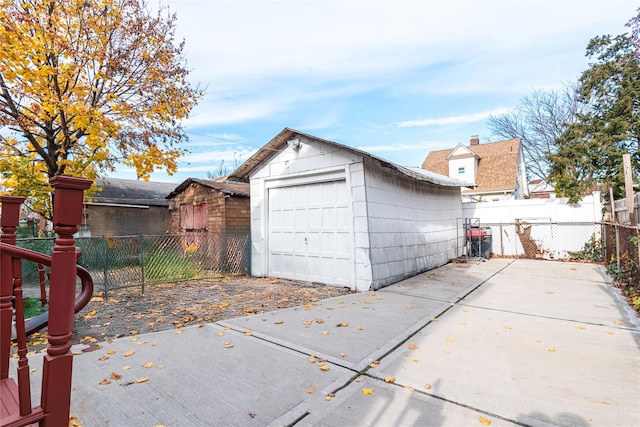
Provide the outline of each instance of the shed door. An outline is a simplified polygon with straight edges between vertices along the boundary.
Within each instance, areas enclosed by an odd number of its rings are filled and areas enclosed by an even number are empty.
[[[351,286],[352,266],[351,251],[351,229],[352,215],[345,180],[308,184],[269,189],[269,263],[270,275],[289,279],[316,282],[337,286]]]

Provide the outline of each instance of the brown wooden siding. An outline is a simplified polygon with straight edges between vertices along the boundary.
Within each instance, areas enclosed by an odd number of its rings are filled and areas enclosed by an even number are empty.
[[[194,183],[181,193],[169,200],[170,224],[170,233],[175,234],[192,230],[206,231],[212,233],[248,233],[250,229],[249,197],[226,195],[219,191],[199,184]],[[206,221],[206,227],[202,229],[201,224]],[[190,223],[194,228],[186,228]],[[195,228],[196,224],[200,228]],[[191,206],[189,208],[183,206]]]

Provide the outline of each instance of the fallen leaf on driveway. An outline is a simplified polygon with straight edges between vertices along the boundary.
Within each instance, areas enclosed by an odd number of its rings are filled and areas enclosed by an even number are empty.
[[[235,346],[229,342],[225,342],[224,347],[227,348],[232,348]]]
[[[136,352],[132,349],[128,351],[122,354],[124,355],[122,356],[127,357],[132,356]]]
[[[112,382],[106,379],[104,379],[98,384],[101,385],[107,385],[111,383]]]
[[[341,322],[335,325],[338,327],[348,327],[349,325],[349,324],[345,322]]]
[[[424,387],[424,388],[428,390],[432,388],[433,387],[429,384],[425,384]]]
[[[147,382],[149,379],[149,377],[143,377],[139,378],[134,382],[139,383]]]
[[[624,325],[624,322],[618,321],[614,321],[613,323],[617,325]]]
[[[110,376],[112,380],[113,379],[116,380],[120,380],[122,377],[123,376],[114,372],[112,372]]]
[[[395,383],[396,379],[394,376],[387,376],[386,378],[385,376],[383,380],[388,383]]]
[[[479,419],[480,423],[484,425],[489,425],[493,422],[492,421],[488,419],[481,416]]]
[[[154,362],[149,362],[145,364],[141,367],[148,369],[154,366]]]
[[[371,388],[364,388],[363,387],[362,392],[365,395],[369,395],[374,393],[374,390]]]
[[[408,344],[408,348],[412,350],[418,349],[418,346],[414,344]]]
[[[309,358],[308,359],[310,363],[315,363],[317,359],[316,360],[315,356],[311,355],[307,357]]]
[[[547,350],[550,352],[554,352],[556,351],[555,347],[551,347]]]
[[[93,344],[95,345],[92,345],[83,349],[82,348],[82,352],[90,352],[95,351],[102,348],[102,346],[98,344]]]

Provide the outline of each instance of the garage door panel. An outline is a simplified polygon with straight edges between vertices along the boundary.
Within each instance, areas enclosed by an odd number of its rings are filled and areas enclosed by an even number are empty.
[[[321,253],[333,257],[335,256],[336,248],[336,237],[335,233],[324,233],[322,236],[321,242],[318,243],[321,248]]]
[[[299,280],[313,281],[342,286],[350,286],[352,265],[351,254],[351,210],[348,201],[348,193],[345,180],[269,189],[269,262],[271,275]]]
[[[321,228],[322,220],[322,212],[321,208],[317,207],[310,207],[308,210],[308,224],[309,230],[315,231],[319,231],[322,227]]]
[[[321,226],[324,229],[335,229],[336,225],[336,207],[325,207],[322,209]]]
[[[352,218],[352,214],[350,209],[346,206],[342,207],[336,207],[336,226],[341,230],[349,230]]]
[[[342,186],[337,186],[336,191],[336,203],[340,205],[345,205],[349,203],[349,196],[346,185]]]
[[[350,235],[346,233],[339,233],[335,235],[336,244],[335,249],[336,257],[343,258],[349,258],[350,254]]]
[[[283,210],[282,213],[283,221],[281,227],[284,229],[293,229],[294,227],[295,211],[294,211],[290,209],[288,210]]]

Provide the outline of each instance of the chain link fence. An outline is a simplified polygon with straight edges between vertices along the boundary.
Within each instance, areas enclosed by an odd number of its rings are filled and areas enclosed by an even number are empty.
[[[626,284],[631,287],[627,291],[639,294],[640,288],[640,226],[636,225],[635,226],[612,223],[605,223],[604,255],[605,260],[608,264],[608,270],[615,281]],[[638,306],[633,308],[640,308],[640,296],[637,301]]]
[[[461,240],[466,245],[458,250],[459,254],[474,256],[489,254],[496,257],[542,259],[583,259],[593,261],[603,261],[602,254],[602,240],[603,224],[591,222],[558,222],[519,221],[510,223],[474,223],[473,226],[484,231],[481,235],[472,232],[472,238],[464,238],[470,233],[461,228]]]
[[[129,287],[140,287],[144,291],[144,285],[178,281],[191,279],[216,277],[221,274],[240,275],[249,273],[249,235],[194,233],[185,233],[180,235],[103,237],[78,238],[75,245],[83,251],[78,263],[90,272],[94,282],[95,291],[103,290],[107,295],[110,290]],[[49,255],[53,252],[54,238],[45,239],[18,239],[16,245]],[[36,264],[23,261],[23,279],[25,288],[39,287],[40,277]]]

